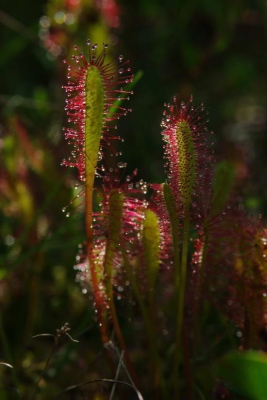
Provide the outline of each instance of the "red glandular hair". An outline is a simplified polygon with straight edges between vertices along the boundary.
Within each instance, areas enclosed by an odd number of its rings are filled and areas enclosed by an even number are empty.
[[[167,160],[165,165],[168,182],[173,195],[175,199],[177,214],[182,217],[185,209],[185,203],[189,200],[190,205],[194,204],[201,207],[203,192],[203,187],[210,192],[212,168],[214,162],[212,145],[209,141],[212,132],[209,132],[206,126],[207,119],[207,111],[205,114],[203,104],[195,108],[193,104],[193,98],[186,104],[182,102],[179,107],[175,96],[174,98],[174,104],[165,104],[166,108],[164,112],[164,117],[161,124],[164,129],[162,133],[165,144],[165,149],[164,158]],[[199,207],[191,207],[192,211],[191,216],[193,219]],[[189,192],[193,194],[188,196]],[[206,192],[204,196],[209,195]]]
[[[99,279],[99,293],[106,308],[108,308],[108,302],[106,290],[106,279],[109,279],[106,274],[105,267],[106,262],[113,266],[112,277],[111,276],[113,288],[118,298],[122,296],[127,285],[127,280],[124,267],[124,258],[121,250],[126,252],[130,262],[134,264],[134,262],[139,255],[139,251],[138,243],[144,217],[144,211],[147,206],[145,195],[147,188],[146,183],[141,180],[136,183],[132,182],[137,173],[137,169],[123,181],[121,170],[124,163],[119,163],[120,167],[112,169],[103,176],[101,189],[96,189],[99,210],[93,213],[93,257]],[[82,263],[75,268],[79,270],[78,278],[84,286],[84,281],[91,280],[86,274],[85,265]],[[106,260],[108,246],[112,248],[111,254],[112,259]],[[116,214],[120,209],[122,213],[120,221],[117,220]],[[114,236],[112,230],[116,224],[115,229],[119,229]],[[117,196],[115,202],[112,200],[112,196]],[[111,210],[111,203],[113,208]]]
[[[192,258],[190,274],[190,287],[187,300],[188,308],[192,314],[199,312],[199,305],[203,299],[207,300],[227,316],[236,326],[242,330],[242,343],[245,348],[251,348],[266,349],[267,325],[267,231],[254,219],[248,217],[242,207],[230,199],[220,214],[210,219],[206,216],[206,220],[199,222],[199,235],[195,242],[195,252]],[[203,275],[200,283],[201,269]]]
[[[97,44],[91,45],[90,41],[88,41],[89,50],[88,61],[83,53],[79,53],[74,45],[74,49],[78,54],[71,57],[75,61],[76,65],[69,64],[65,59],[64,61],[68,66],[68,72],[67,76],[68,80],[67,85],[63,87],[67,93],[67,97],[65,110],[67,111],[68,121],[72,126],[63,130],[68,144],[74,145],[70,156],[67,160],[63,160],[62,165],[73,167],[77,167],[79,171],[79,177],[81,181],[85,181],[85,132],[86,102],[86,75],[89,68],[94,67],[98,69],[102,78],[105,94],[105,99],[103,121],[103,126],[99,151],[99,162],[103,156],[103,147],[110,145],[112,140],[122,139],[109,132],[112,127],[116,129],[116,125],[111,123],[132,110],[119,105],[113,106],[116,101],[124,99],[129,100],[129,96],[133,92],[125,90],[123,86],[133,80],[133,75],[130,73],[129,60],[123,61],[123,56],[119,56],[119,69],[112,63],[105,63],[107,46],[106,44],[101,52],[97,57]],[[114,112],[110,113],[111,107],[115,107]],[[111,145],[108,149],[115,152]]]
[[[189,274],[188,308],[193,315],[198,312],[201,307],[201,301],[205,299],[210,301],[214,304],[226,304],[228,296],[229,282],[233,276],[232,272],[236,251],[236,245],[238,238],[237,225],[239,220],[235,218],[235,205],[228,205],[218,214],[210,219],[208,214],[204,215],[199,215],[197,226],[198,236],[194,241],[195,250],[191,262]]]
[[[267,317],[267,236],[266,230],[254,220],[247,218],[243,222],[243,230],[238,245],[238,251],[235,262],[234,271],[229,299],[230,306],[228,312],[236,324],[242,329],[242,343],[245,348],[251,348],[266,349]],[[231,308],[239,307],[238,319],[233,312],[230,314]]]

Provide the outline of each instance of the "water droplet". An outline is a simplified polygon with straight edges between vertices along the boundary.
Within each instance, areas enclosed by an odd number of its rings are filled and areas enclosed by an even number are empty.
[[[117,163],[118,168],[126,168],[127,167],[127,163],[122,162],[118,162],[120,163]]]

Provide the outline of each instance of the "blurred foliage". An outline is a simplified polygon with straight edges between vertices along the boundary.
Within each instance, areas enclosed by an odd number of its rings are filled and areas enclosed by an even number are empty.
[[[256,399],[263,399],[267,398],[267,390],[266,386],[267,370],[266,364],[267,360],[266,354],[254,351],[241,353],[239,352],[231,352],[222,358],[217,365],[217,372],[219,377],[224,379],[224,381],[229,388],[246,398]]]
[[[100,43],[110,43],[109,53],[114,60],[120,53],[130,59],[133,72],[142,71],[143,76],[134,89],[135,94],[131,100],[132,114],[119,123],[119,131],[126,139],[123,148],[123,159],[129,163],[129,170],[138,167],[140,176],[151,182],[162,182],[164,178],[160,124],[164,104],[175,93],[180,100],[187,100],[192,92],[196,103],[204,101],[212,116],[209,126],[215,131],[216,148],[219,160],[224,157],[234,168],[245,203],[251,213],[266,216],[267,194],[265,179],[267,172],[266,154],[267,140],[267,81],[266,77],[267,1],[226,1],[196,0],[188,2],[168,0],[109,1],[105,0],[56,0],[27,2],[15,0],[2,3],[0,11],[1,58],[0,123],[0,220],[1,231],[0,252],[0,359],[15,368],[0,365],[1,399],[29,398],[53,346],[53,337],[30,338],[34,335],[44,333],[54,334],[67,320],[72,328],[71,335],[80,342],[74,343],[64,335],[54,350],[52,359],[39,383],[40,399],[52,399],[69,385],[92,379],[110,376],[90,303],[75,281],[74,263],[79,244],[85,240],[81,208],[76,209],[68,219],[61,211],[75,196],[76,171],[64,170],[59,164],[69,151],[61,133],[65,123],[63,86],[66,73],[62,60],[70,55],[74,43],[83,49],[87,38]],[[212,357],[219,356],[227,346],[233,347],[237,339],[233,328],[225,326],[218,316],[211,321],[206,335],[211,339]],[[135,349],[137,364],[139,359],[140,343],[145,340],[139,334],[140,325],[132,304],[119,308],[122,321],[128,331],[128,340]],[[98,384],[86,386],[88,393],[99,393],[93,399],[105,399],[111,386]],[[215,381],[216,376],[211,376],[208,389],[216,399],[225,391]],[[66,399],[81,399],[83,391],[79,389],[60,397]],[[148,371],[145,366],[139,365],[142,372]],[[136,317],[131,323],[132,314]]]

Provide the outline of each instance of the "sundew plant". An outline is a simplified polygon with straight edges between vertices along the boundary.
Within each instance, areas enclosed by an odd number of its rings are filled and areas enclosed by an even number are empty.
[[[266,349],[267,302],[267,232],[260,220],[247,215],[236,189],[233,171],[227,161],[216,162],[213,147],[213,134],[209,126],[208,114],[202,104],[196,106],[192,97],[180,103],[175,96],[170,103],[164,104],[161,128],[166,178],[164,182],[148,183],[139,178],[137,170],[129,171],[121,153],[121,140],[127,145],[127,133],[120,132],[119,119],[132,111],[127,105],[136,82],[128,61],[119,55],[117,66],[107,61],[107,44],[100,49],[88,40],[86,53],[80,53],[75,45],[73,61],[67,62],[66,105],[68,125],[63,132],[71,150],[61,164],[78,169],[77,197],[73,202],[84,209],[85,243],[77,258],[77,278],[88,298],[88,306],[93,307],[112,376],[109,397],[102,395],[94,398],[170,399],[214,399],[239,398],[266,399],[267,391],[260,374],[266,374],[265,357],[262,351]],[[62,209],[71,218],[72,205]],[[115,350],[120,359],[113,356]]]

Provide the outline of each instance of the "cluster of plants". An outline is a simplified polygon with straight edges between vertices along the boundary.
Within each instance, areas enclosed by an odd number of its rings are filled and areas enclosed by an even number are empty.
[[[48,0],[44,10],[37,0],[27,13],[19,12],[23,4],[15,0],[0,12],[0,35],[3,34],[0,65],[4,77],[0,97],[0,216],[3,239],[0,243],[0,398],[4,400],[21,399],[163,399],[235,399],[266,400],[267,286],[266,278],[267,232],[264,210],[266,205],[265,174],[265,60],[259,50],[265,46],[265,4],[194,1],[186,3],[145,0],[131,4],[123,0]]]
[[[120,155],[117,142],[125,140],[117,134],[117,120],[131,111],[124,104],[133,93],[134,77],[127,61],[120,55],[118,69],[110,62],[106,62],[106,44],[98,54],[97,45],[88,42],[88,56],[80,53],[75,45],[74,64],[67,62],[68,74],[66,108],[69,125],[65,130],[65,138],[73,147],[70,157],[63,161],[63,165],[78,168],[81,184],[77,186],[78,194],[69,206],[84,207],[86,239],[77,257],[77,280],[81,283],[84,293],[91,294],[103,345],[111,343],[123,352],[123,358],[132,383],[145,397],[162,399],[175,398],[205,398],[212,395],[213,389],[221,399],[230,394],[231,382],[219,382],[217,390],[214,378],[209,382],[203,381],[204,370],[212,368],[214,342],[226,339],[218,335],[218,326],[213,326],[210,321],[223,315],[224,321],[236,327],[236,347],[240,352],[251,349],[264,349],[266,338],[266,246],[267,242],[266,231],[260,220],[249,217],[236,193],[233,169],[225,162],[215,163],[212,139],[213,133],[207,129],[208,118],[203,105],[195,106],[192,98],[179,104],[175,96],[172,103],[164,104],[162,127],[166,180],[162,184],[137,181],[137,169],[130,175],[126,175],[127,163],[116,160]],[[125,338],[120,311],[129,301],[133,306],[133,324],[138,320],[140,332],[129,339]],[[230,359],[219,365],[218,378],[233,372]],[[132,358],[131,347],[139,340],[143,341],[140,356]],[[239,358],[239,352],[232,357]]]

